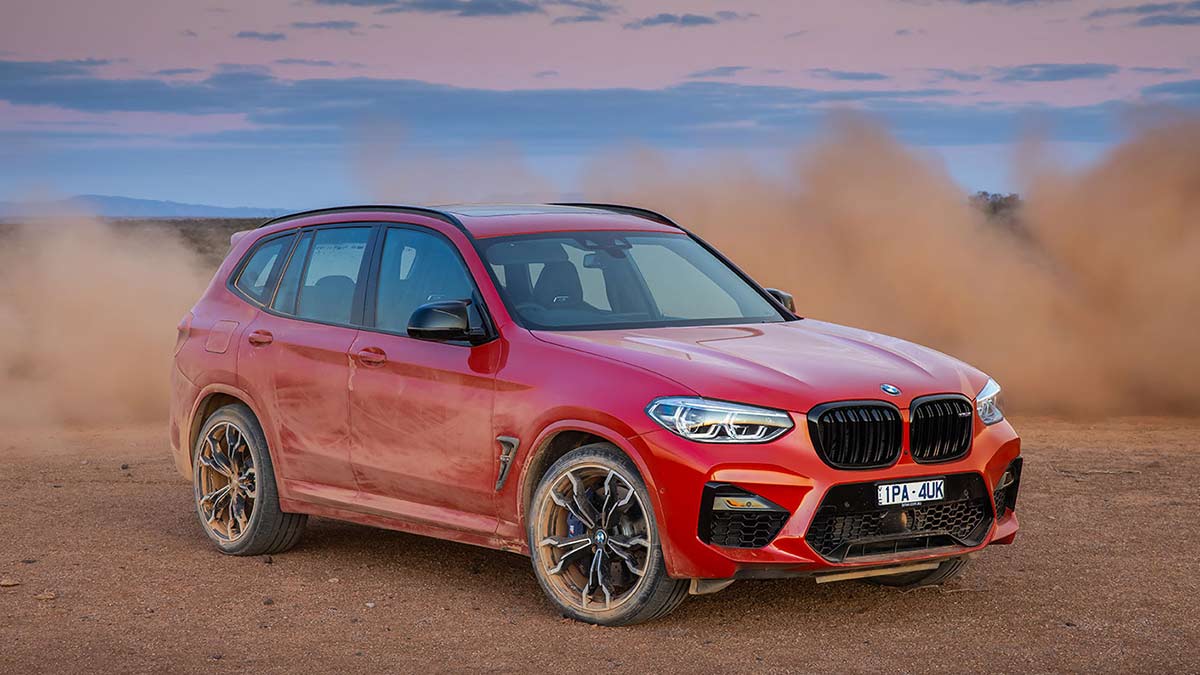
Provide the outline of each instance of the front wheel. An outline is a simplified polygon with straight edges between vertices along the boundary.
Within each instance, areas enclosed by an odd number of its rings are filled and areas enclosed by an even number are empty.
[[[635,624],[664,616],[684,601],[688,591],[688,581],[672,579],[667,574],[649,494],[633,463],[611,443],[596,443],[577,448],[554,463],[541,480],[533,497],[528,522],[528,537],[534,571],[545,593],[564,615],[585,622],[610,626]]]

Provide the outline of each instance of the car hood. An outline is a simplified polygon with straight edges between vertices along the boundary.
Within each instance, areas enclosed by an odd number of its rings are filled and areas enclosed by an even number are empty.
[[[976,369],[942,353],[896,338],[811,319],[787,322],[743,325],[558,332],[536,331],[535,336],[545,341],[633,365],[659,374],[691,390],[663,394],[681,393],[803,412],[828,401],[871,399],[887,400],[905,409],[913,398],[930,394],[959,393],[972,398],[984,385],[988,377]],[[889,396],[880,389],[885,383],[900,388],[900,396]]]

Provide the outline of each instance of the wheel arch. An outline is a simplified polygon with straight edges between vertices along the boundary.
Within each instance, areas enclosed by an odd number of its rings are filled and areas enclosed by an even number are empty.
[[[657,525],[660,532],[664,531],[661,519],[662,511],[658,489],[644,457],[627,438],[612,429],[593,423],[577,420],[562,420],[549,425],[538,435],[521,467],[517,495],[517,520],[522,532],[526,531],[528,514],[533,494],[540,480],[555,461],[576,448],[595,442],[603,442],[613,445],[633,462],[650,495]]]
[[[235,387],[224,384],[213,384],[204,388],[197,397],[188,419],[185,457],[190,471],[196,443],[205,421],[217,410],[227,405],[238,403],[247,406],[258,421],[268,441],[268,452],[272,454],[272,462],[276,459],[271,451],[274,441],[271,435],[271,429],[261,412],[247,393]]]

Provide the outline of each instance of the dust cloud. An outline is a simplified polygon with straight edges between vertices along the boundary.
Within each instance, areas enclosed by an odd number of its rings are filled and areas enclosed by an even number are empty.
[[[212,271],[171,229],[109,225],[84,216],[56,214],[27,219],[26,224],[6,227],[0,234],[0,425],[112,425],[137,421],[165,420],[168,406],[168,379],[177,323],[200,295]]]
[[[936,162],[859,118],[837,118],[820,140],[795,150],[787,172],[764,172],[745,156],[725,155],[681,167],[648,150],[613,150],[590,162],[572,199],[625,202],[663,211],[714,243],[764,284],[792,291],[801,314],[903,337],[947,352],[989,372],[1004,386],[1010,407],[1019,411],[1078,415],[1200,413],[1200,120],[1184,120],[1143,130],[1082,172],[1055,170],[1028,148],[1022,167],[1025,202],[1013,223],[990,222]],[[56,216],[0,231],[0,426],[22,422],[94,425],[165,419],[174,328],[208,282],[218,244],[184,243],[176,228],[115,225],[80,216]],[[420,174],[389,165],[386,152],[358,158],[376,199],[428,203],[456,197],[438,192],[457,184],[460,200],[485,193],[513,198],[564,198],[555,182],[528,167],[518,153],[505,150],[461,173],[461,161],[423,161]]]
[[[651,152],[637,157],[611,156],[598,162],[584,181],[588,197],[638,204],[667,213],[719,247],[760,282],[793,291],[800,314],[894,335],[945,351],[990,373],[1004,386],[1008,405],[1020,411],[1086,415],[1200,413],[1200,120],[1183,120],[1139,131],[1086,170],[1073,172],[1050,169],[1035,147],[1025,148],[1023,205],[1013,225],[987,220],[936,161],[898,143],[884,129],[854,117],[834,119],[828,134],[813,145],[796,151],[787,176],[766,175],[734,157],[704,163],[713,170],[679,170]]]

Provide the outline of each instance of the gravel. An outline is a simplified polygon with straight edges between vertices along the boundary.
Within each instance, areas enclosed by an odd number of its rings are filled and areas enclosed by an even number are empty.
[[[943,588],[903,593],[852,582],[819,586],[807,580],[739,582],[718,594],[690,599],[667,619],[629,629],[600,629],[560,618],[544,600],[525,557],[314,518],[299,548],[273,557],[233,558],[217,554],[198,527],[187,482],[174,472],[160,424],[107,429],[8,431],[13,446],[0,452],[0,672],[73,672],[86,662],[89,672],[254,672],[507,671],[590,669],[662,672],[809,672],[1124,671],[1196,672],[1200,664],[1200,527],[1194,514],[1200,501],[1200,420],[1131,418],[1080,423],[1028,418],[1014,422],[1025,438],[1026,463],[1018,509],[1024,527],[1014,545],[987,549],[963,577]],[[117,457],[138,465],[133,479],[87,468]],[[54,601],[40,600],[31,590],[53,589]]]

